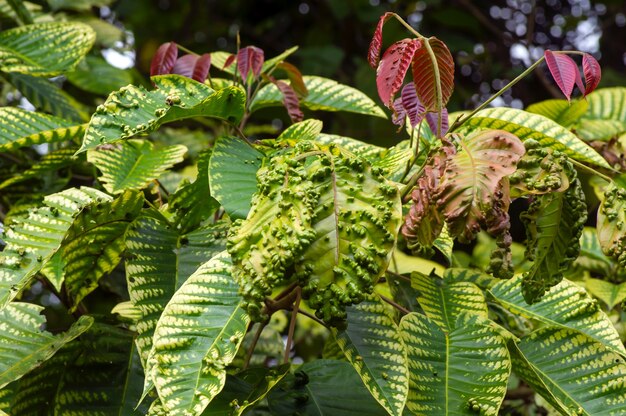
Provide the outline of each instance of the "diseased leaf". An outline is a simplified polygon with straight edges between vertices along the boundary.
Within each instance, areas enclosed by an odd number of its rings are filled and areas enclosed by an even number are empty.
[[[454,86],[454,61],[451,54],[445,43],[434,37],[430,37],[427,41],[434,55],[434,60],[424,42],[415,53],[412,64],[412,72],[417,95],[427,111],[432,112],[438,112],[443,110],[452,94]],[[441,90],[441,104],[438,100],[438,95],[437,90]],[[439,83],[437,83],[437,75],[438,73]]]
[[[626,193],[626,189],[618,186],[614,183],[610,183],[604,192],[604,196],[597,213],[597,232],[598,240],[605,255],[613,257],[623,268],[626,264],[626,226]]]
[[[376,83],[379,96],[383,102],[387,107],[391,107],[394,96],[400,89],[402,85],[407,71],[410,66],[414,54],[421,44],[419,40],[406,38],[395,43],[386,50],[378,66],[376,74]]]
[[[545,60],[552,76],[560,90],[563,92],[568,101],[570,101],[574,85],[581,78],[577,64],[568,55],[561,53],[554,53],[547,49],[544,54]],[[583,92],[582,85],[582,81],[580,81],[579,87]]]
[[[171,73],[182,75],[202,83],[206,80],[209,72],[211,59],[211,54],[198,55],[188,54],[177,59],[176,63],[171,70]]]
[[[585,78],[585,87],[584,94],[585,96],[589,94],[595,90],[601,79],[601,68],[598,62],[591,54],[585,53],[582,60],[583,67],[583,71]]]
[[[368,62],[371,68],[376,69],[379,62],[383,39],[383,26],[394,14],[390,12],[387,12],[381,16],[379,20],[368,50]]]
[[[237,68],[242,79],[245,83],[251,73],[256,80],[259,77],[264,63],[264,51],[258,47],[252,46],[249,46],[239,49],[237,56]]]
[[[178,56],[178,48],[175,42],[167,42],[160,45],[152,59],[150,69],[150,76],[169,74],[172,72]]]

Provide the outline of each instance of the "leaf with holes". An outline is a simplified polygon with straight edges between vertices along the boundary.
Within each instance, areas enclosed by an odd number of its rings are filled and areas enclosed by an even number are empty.
[[[43,307],[34,304],[13,302],[0,310],[0,356],[4,357],[0,363],[0,388],[21,377],[54,355],[61,347],[86,331],[93,324],[93,318],[86,316],[81,317],[68,331],[61,335],[54,335],[42,329],[45,325],[45,317],[41,314]]]
[[[452,94],[454,86],[454,61],[445,43],[434,37],[432,37],[424,41],[421,46],[415,53],[412,64],[412,73],[417,95],[428,112],[439,112],[447,105],[448,101]],[[432,55],[426,45],[426,41],[428,42]],[[438,100],[439,91],[441,95],[441,101]]]
[[[0,69],[4,72],[15,72],[44,77],[51,77],[73,69],[92,47],[95,40],[95,33],[91,27],[85,24],[76,22],[46,22],[22,26],[3,31],[0,35]]]
[[[202,265],[188,278],[176,292],[163,311],[154,331],[153,346],[147,362],[146,377],[153,380],[164,408],[171,413],[200,414],[210,402],[223,388],[226,377],[226,366],[233,360],[247,329],[249,318],[240,305],[239,287],[231,276],[231,260],[227,253],[223,252]]]
[[[177,59],[177,60],[170,73],[181,75],[195,80],[202,83],[206,80],[210,69],[211,55],[209,54],[198,55],[192,54],[187,54]]]
[[[410,379],[410,388],[406,409],[414,414],[443,415],[497,415],[507,389],[507,383],[511,369],[511,363],[505,340],[493,323],[477,315],[460,314],[452,330],[443,330],[433,320],[414,312],[403,317],[400,324],[400,334],[407,348]]]
[[[348,360],[353,365],[366,387],[377,401],[392,415],[402,415],[409,388],[409,374],[407,364],[407,351],[393,318],[389,313],[386,307],[376,295],[370,295],[362,302],[347,309],[347,327],[343,330],[332,330],[337,342]]]
[[[368,63],[373,69],[377,68],[379,62],[382,45],[383,37],[383,27],[386,22],[393,16],[393,13],[387,12],[381,16],[379,20],[368,50]]]
[[[150,67],[150,76],[170,74],[176,62],[178,55],[178,48],[175,42],[168,42],[160,45],[152,59]]]
[[[153,145],[150,141],[132,139],[115,145],[105,146],[89,151],[86,159],[101,171],[99,179],[107,191],[113,194],[119,194],[128,189],[143,189],[152,181],[156,179],[164,172],[176,164],[181,162],[187,150],[184,145],[173,145],[153,150]]]
[[[406,38],[395,43],[386,50],[378,65],[376,76],[377,89],[380,98],[387,107],[391,106],[394,96],[400,89],[402,85],[407,71],[410,66],[414,55],[421,45],[421,40]]]
[[[251,199],[257,188],[257,172],[261,165],[264,155],[242,139],[233,137],[221,137],[216,141],[209,164],[209,183],[212,196],[220,203],[231,218],[246,218],[250,209]]]

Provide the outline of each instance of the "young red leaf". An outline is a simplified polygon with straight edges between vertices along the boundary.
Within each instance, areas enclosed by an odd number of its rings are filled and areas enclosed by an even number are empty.
[[[279,89],[283,96],[283,104],[287,110],[290,118],[293,123],[298,122],[303,120],[304,115],[300,108],[300,103],[298,97],[296,93],[290,85],[283,81],[277,80],[273,77],[269,77],[270,81]]]
[[[446,45],[437,38],[431,37],[428,42],[435,56],[435,61],[434,63],[425,45],[422,45],[414,54],[412,65],[412,70],[415,87],[417,95],[423,105],[427,111],[436,112],[440,110],[437,98],[436,85],[436,72],[439,71],[440,84],[442,100],[441,107],[445,107],[453,91],[454,85],[454,62],[451,54]]]
[[[170,72],[192,78],[197,81],[202,82],[207,78],[210,66],[210,54],[204,54],[200,56],[196,55],[188,54],[179,58]]]
[[[425,113],[425,109],[417,96],[414,83],[409,83],[404,86],[401,93],[401,98],[403,107],[409,119],[411,126],[414,127],[423,119]]]
[[[381,99],[386,106],[390,107],[395,93],[400,89],[414,54],[421,44],[419,40],[406,38],[395,43],[386,50],[378,66],[376,79],[378,92]]]
[[[561,53],[554,53],[547,49],[544,54],[547,65],[552,76],[559,88],[564,94],[568,101],[570,101],[574,85],[577,80],[577,75],[580,80],[580,74],[577,66],[573,59],[566,55]],[[581,82],[578,87],[581,88],[582,82]]]
[[[232,65],[234,62],[236,58],[236,56],[232,54],[230,55],[229,55],[225,62],[223,68],[221,69],[224,69]]]
[[[291,64],[286,62],[281,62],[276,67],[285,71],[291,83],[291,86],[300,97],[306,97],[308,94],[308,90],[305,84],[301,73],[298,68]]]
[[[399,126],[403,126],[404,125],[407,114],[402,102],[402,98],[398,98],[394,100],[392,107],[393,112],[392,117],[392,123]]]
[[[380,17],[378,24],[373,37],[370,44],[368,52],[368,61],[370,66],[374,69],[376,69],[379,61],[383,38],[382,37],[382,33],[383,27],[386,22],[394,13],[388,12]]]
[[[249,46],[240,49],[237,56],[237,63],[239,72],[244,82],[246,81],[251,71],[255,79],[259,77],[264,60],[264,51],[254,46]]]
[[[596,88],[600,81],[601,77],[601,68],[598,62],[592,55],[585,53],[582,60],[583,66],[583,71],[585,78],[585,82],[586,86],[584,92],[584,96],[588,95]]]
[[[430,112],[425,115],[428,124],[431,130],[435,134],[437,134],[438,116],[438,112]],[[444,136],[447,132],[449,128],[448,119],[448,112],[446,108],[443,108],[442,113],[442,117],[441,136]]]
[[[157,50],[151,62],[150,71],[150,76],[168,74],[170,73],[176,62],[178,54],[178,49],[176,43],[172,42],[168,42],[161,45]]]

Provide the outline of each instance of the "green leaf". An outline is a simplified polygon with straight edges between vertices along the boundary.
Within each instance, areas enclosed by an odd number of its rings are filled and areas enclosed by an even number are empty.
[[[103,58],[92,56],[87,56],[74,70],[66,75],[70,82],[81,89],[88,92],[105,95],[126,85],[132,83],[133,77],[129,71],[120,69],[113,66],[106,62]]]
[[[571,103],[563,99],[551,99],[532,104],[527,107],[526,111],[532,113],[539,114],[552,120],[564,127],[568,128],[577,123],[582,116],[587,112],[589,102],[583,99],[575,101]]]
[[[155,150],[152,143],[146,140],[134,140],[125,141],[117,144],[90,150],[87,155],[87,160],[95,166],[101,173],[99,179],[107,191],[113,194],[118,194],[130,189],[142,189],[166,171],[176,164],[182,162],[183,157],[187,150],[184,145],[174,145],[161,148]]]
[[[0,107],[0,151],[6,151],[33,145],[47,143],[53,143],[67,141],[80,137],[84,132],[84,126],[75,124],[59,118],[36,112],[28,111],[13,107]]]
[[[405,141],[388,149],[381,149],[382,151],[377,154],[372,154],[368,160],[372,161],[373,166],[383,170],[383,176],[392,181],[400,183],[405,174],[408,164],[414,156],[414,150],[409,147],[409,141]],[[410,173],[416,171],[414,167]]]
[[[59,87],[54,83],[44,78],[40,78],[24,74],[11,73],[7,75],[9,81],[36,109],[79,123],[83,123],[90,118],[85,106]]]
[[[114,1],[110,0],[46,0],[52,9],[56,11],[60,9],[72,10],[79,11],[89,11],[93,6],[100,7],[109,5]]]
[[[614,87],[612,88],[605,88],[599,89],[588,95],[586,98],[589,104],[588,110],[583,119],[608,120],[615,120],[626,124],[626,108],[623,104],[626,99],[626,87]]]
[[[525,224],[527,232],[527,257],[533,261],[530,269],[525,273],[522,286],[524,297],[528,303],[535,302],[551,287],[557,284],[562,279],[563,274],[577,257],[580,249],[580,237],[587,218],[587,208],[583,191],[580,182],[574,176],[569,188],[564,192],[555,192],[537,196],[528,209],[521,217]]]
[[[348,362],[333,360],[316,360],[300,366],[295,374],[287,376],[269,395],[269,406],[272,415],[292,415],[299,414],[303,416],[385,416],[389,414],[373,399],[371,395],[361,382],[357,374]]]
[[[372,163],[379,161],[380,157],[380,154],[388,150],[384,148],[377,146],[352,138],[343,136],[320,133],[315,139],[316,142],[327,145],[335,144],[353,153],[358,156],[362,157]]]
[[[49,195],[44,198],[44,206],[31,210],[28,216],[14,219],[14,223],[6,229],[3,238],[6,244],[5,248],[0,254],[0,310],[27,286],[31,279],[52,256],[59,248],[64,237],[71,225],[75,216],[85,207],[96,202],[109,201],[110,197],[102,192],[86,187],[71,188],[55,194]]]
[[[207,86],[189,78],[178,75],[164,75],[151,78],[157,89],[149,91],[140,86],[130,85],[110,94],[105,103],[98,107],[89,124],[80,151],[88,150],[100,145],[132,137],[139,134],[146,134],[156,130],[162,124],[192,117],[213,117],[232,123],[238,123],[243,115],[245,99],[245,92],[237,87],[228,87],[216,92]]]
[[[406,408],[414,414],[433,415],[497,415],[499,408],[507,389],[507,383],[511,369],[511,363],[505,341],[494,324],[476,315],[460,314],[452,331],[441,330],[436,322],[420,314],[413,313],[403,316],[400,326],[400,334],[407,347],[410,378],[410,389]]]
[[[447,268],[444,273],[444,282],[449,285],[456,282],[469,282],[479,287],[480,289],[485,290],[491,287],[499,281],[491,276],[480,271],[480,270],[457,268]]]
[[[121,255],[125,248],[125,240],[124,235],[129,225],[139,213],[144,203],[143,193],[128,191],[115,200],[91,206],[83,210],[77,217],[68,231],[62,243],[61,251],[61,260],[64,264],[65,280],[65,287],[68,295],[74,304],[70,311],[74,311],[83,298],[97,288],[100,278],[113,271],[121,259]]]
[[[222,389],[226,379],[226,367],[234,358],[248,326],[249,318],[240,305],[239,288],[231,276],[231,261],[227,253],[223,252],[202,265],[187,280],[174,295],[165,308],[155,329],[152,349],[148,358],[147,376],[153,380],[164,408],[171,414],[199,415]]]
[[[586,141],[591,141],[598,140],[607,141],[613,137],[617,136],[626,131],[626,122],[615,120],[607,120],[601,119],[597,120],[593,119],[582,119],[575,127],[576,133],[580,138]]]
[[[0,311],[0,367],[0,388],[21,377],[51,357],[65,344],[77,337],[88,329],[93,324],[93,318],[85,316],[81,317],[68,331],[61,335],[56,336],[42,329],[45,324],[45,318],[41,313],[44,308],[35,304],[14,302],[9,304]]]
[[[208,175],[211,195],[221,204],[228,215],[233,219],[246,218],[250,209],[251,199],[257,188],[257,181],[256,174],[261,166],[263,155],[244,140],[234,137],[220,137],[215,143],[209,164]]]
[[[561,151],[576,160],[608,168],[608,163],[599,154],[566,128],[543,116],[511,108],[492,108],[482,110],[464,124],[472,128],[478,128],[499,129],[507,131],[515,135],[523,141],[533,139],[539,142],[542,147],[546,147]]]
[[[626,223],[626,189],[621,188],[618,184],[612,182],[604,189],[604,196],[597,213],[597,238],[604,254],[613,257],[623,268],[626,264],[626,239],[624,238],[626,231],[625,225]]]
[[[0,184],[0,190],[11,186],[31,179],[44,177],[47,174],[72,166],[78,162],[79,162],[79,157],[74,156],[75,149],[62,149],[45,154],[40,161],[34,164],[28,169],[14,175]]]
[[[609,311],[621,302],[626,299],[626,282],[619,284],[615,284],[600,279],[588,278],[585,281],[585,286],[588,292],[605,303],[607,304]]]
[[[418,302],[429,318],[436,322],[439,327],[444,331],[449,332],[453,330],[459,316],[464,313],[479,316],[487,320],[488,316],[487,305],[482,291],[477,286],[470,282],[463,282],[449,283],[435,275],[426,275],[419,272],[413,272],[411,276],[411,284],[418,292]]]
[[[595,228],[591,227],[585,227],[581,236],[580,243],[581,248],[579,257],[575,260],[575,265],[580,267],[585,270],[601,274],[605,276],[610,275],[614,264],[603,252]]]
[[[617,415],[626,413],[626,397],[624,393],[624,383],[626,383],[626,365],[623,358],[592,339],[574,330],[548,326],[540,329],[525,338],[511,351],[514,371],[553,406],[563,414],[592,416]]]
[[[393,318],[386,307],[376,295],[370,295],[362,302],[347,308],[347,327],[343,330],[331,329],[339,345],[349,362],[353,365],[366,387],[375,399],[392,415],[402,415],[409,388],[409,376],[407,364],[407,351]]]
[[[340,84],[333,80],[321,77],[313,76],[304,76],[303,79],[306,87],[310,93],[302,99],[301,104],[312,110],[327,111],[344,111],[369,115],[385,118],[387,117],[380,107],[377,106],[370,98],[360,91],[347,85]],[[259,90],[257,94],[254,98],[250,106],[252,112],[264,107],[271,106],[278,106],[282,105],[282,95],[276,86],[272,84],[268,84]]]
[[[12,72],[25,73],[38,76],[53,76],[72,69],[93,46],[95,39],[95,32],[87,25],[76,22],[45,22],[13,28],[0,33],[0,69],[4,72]]]
[[[315,140],[321,132],[323,125],[322,121],[314,119],[309,119],[293,124],[283,131],[277,139],[277,141],[284,140]]]
[[[565,279],[548,291],[537,303],[528,305],[522,296],[522,277],[518,276],[512,279],[500,282],[491,288],[489,292],[497,302],[512,312],[554,327],[575,330],[585,334],[614,352],[626,356],[626,350],[621,342],[618,334],[609,318],[600,309],[596,301],[591,298],[581,287]]]
[[[158,216],[142,215],[132,225],[126,234],[126,245],[129,257],[125,264],[130,301],[141,311],[141,317],[137,325],[137,334],[136,343],[143,362],[147,360],[151,348],[154,329],[163,310],[173,295],[200,265],[208,261],[215,255],[224,250],[227,225],[222,223],[204,226],[194,230],[179,230]]]

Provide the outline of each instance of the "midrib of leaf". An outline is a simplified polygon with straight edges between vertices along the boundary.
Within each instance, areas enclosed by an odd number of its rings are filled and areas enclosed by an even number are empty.
[[[477,165],[471,152],[463,142],[461,139],[460,145],[464,151],[468,158],[472,169],[470,173],[472,178],[472,199],[471,206],[474,207],[476,199],[477,187],[477,179],[479,175],[476,175],[475,173],[477,170]],[[474,174],[471,174],[472,171]],[[471,208],[470,209],[471,214]]]
[[[422,39],[422,44],[425,45],[432,63],[434,71],[435,79],[435,86],[437,98],[438,110],[437,136],[441,136],[442,114],[443,103],[440,74],[437,59],[431,47],[428,39]]]
[[[559,225],[562,219],[564,198],[564,194],[561,193],[557,194],[553,194],[554,198],[551,203],[556,201],[556,207],[554,207],[552,211],[547,211],[544,218],[550,218],[555,211],[558,216],[558,221],[554,221],[554,223],[548,227],[544,228],[544,235],[551,240],[550,246],[555,245],[559,243],[558,234]],[[549,250],[540,250],[535,261],[535,266],[532,268],[539,267],[539,264],[543,263],[545,259],[549,254]]]
[[[122,409],[126,399],[127,391],[127,387],[129,383],[129,380],[132,374],[131,371],[133,360],[132,362],[133,357],[133,353],[135,348],[134,345],[134,337],[133,339],[133,344],[132,344],[129,352],[129,356],[124,382],[124,386],[122,398],[120,407],[117,413],[120,416],[126,416],[121,414]],[[136,405],[139,406],[140,402]]]
[[[335,258],[335,265],[339,265],[340,249],[340,243],[341,239],[339,237],[339,224],[338,201],[338,195],[336,181],[336,174],[334,162],[332,157],[330,157],[331,165],[331,173],[333,193],[334,201],[333,208],[335,227],[335,237],[336,241]]]
[[[449,351],[450,347],[450,337],[448,332],[444,330],[443,332],[445,337],[446,344],[445,375],[445,415],[448,415],[449,397],[449,359],[450,355]],[[445,311],[445,306],[444,309]]]
[[[312,391],[308,385],[305,387],[309,394],[309,397],[312,398],[319,415],[322,416],[324,416],[323,415],[322,411],[315,394]]]
[[[125,189],[127,186],[126,182],[128,182],[130,177],[131,179],[134,172],[140,164],[141,160],[145,157],[145,153],[140,151],[139,149],[140,152],[132,167],[128,172],[125,179],[121,182],[120,186],[118,186],[118,189]],[[139,150],[133,146],[132,146],[134,150]]]

